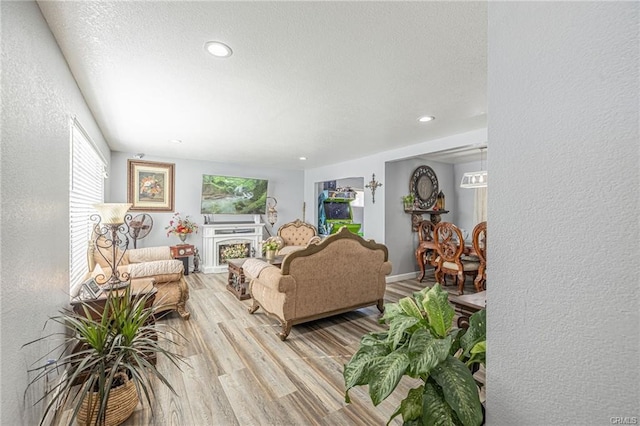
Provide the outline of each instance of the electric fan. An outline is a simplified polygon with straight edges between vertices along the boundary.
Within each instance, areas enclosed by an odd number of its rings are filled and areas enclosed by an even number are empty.
[[[151,230],[153,226],[153,221],[152,217],[148,214],[141,214],[134,217],[129,223],[129,234],[133,240],[134,249],[137,248],[137,240],[143,238],[147,236]]]

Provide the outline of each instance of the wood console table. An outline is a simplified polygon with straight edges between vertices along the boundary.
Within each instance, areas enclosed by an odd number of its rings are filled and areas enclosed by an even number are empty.
[[[441,220],[441,215],[449,213],[449,210],[433,210],[405,209],[405,212],[411,214],[412,226],[412,231],[417,231],[418,225],[423,219],[423,214],[430,214],[430,221],[436,226]]]

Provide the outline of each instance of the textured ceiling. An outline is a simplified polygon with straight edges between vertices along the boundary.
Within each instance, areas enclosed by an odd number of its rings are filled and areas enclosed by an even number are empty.
[[[40,7],[106,139],[112,150],[161,156],[299,169],[316,167],[476,129],[486,127],[486,2],[125,2],[116,1],[82,2],[40,1]],[[218,40],[229,44],[235,53],[228,59],[214,58],[203,49],[205,41]],[[418,123],[418,116],[433,115],[437,119],[429,123]],[[181,139],[183,144],[170,143],[170,139]],[[304,163],[298,159],[301,155],[309,158]]]

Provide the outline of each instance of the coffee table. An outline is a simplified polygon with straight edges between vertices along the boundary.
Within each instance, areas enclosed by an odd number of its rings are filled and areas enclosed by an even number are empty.
[[[105,308],[109,296],[116,297],[124,295],[125,289],[111,291],[104,289],[96,299],[86,298],[81,295],[71,300],[72,310],[79,315],[85,315],[83,305],[87,305],[91,308],[89,311],[93,319],[100,318]],[[155,300],[155,295],[157,291],[154,278],[140,278],[130,280],[130,290],[132,296],[147,296],[148,298],[145,302],[145,307],[151,307]]]
[[[236,259],[227,259],[228,267],[228,283],[226,287],[231,292],[240,300],[245,300],[251,298],[251,295],[249,294],[243,268],[243,265],[248,258],[240,258]],[[274,266],[280,267],[285,256],[276,256],[272,259],[260,258],[262,260]]]
[[[457,322],[458,328],[468,328],[469,324],[469,317],[474,313],[482,309],[486,308],[486,291],[476,293],[451,297],[450,300],[453,305],[456,312],[459,316]]]

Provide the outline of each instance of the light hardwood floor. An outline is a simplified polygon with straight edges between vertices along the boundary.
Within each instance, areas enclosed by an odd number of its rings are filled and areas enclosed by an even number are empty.
[[[190,287],[190,298],[187,305],[192,317],[186,322],[173,312],[158,321],[173,327],[187,339],[177,350],[190,363],[180,371],[163,358],[158,361],[158,366],[175,388],[178,395],[173,394],[164,386],[158,383],[152,410],[141,403],[124,425],[328,425],[385,425],[409,389],[418,385],[417,381],[405,377],[394,393],[376,408],[370,401],[366,387],[360,386],[350,391],[351,404],[344,403],[343,367],[356,350],[361,336],[370,331],[385,329],[378,322],[378,311],[374,306],[329,318],[294,326],[287,340],[283,343],[276,334],[282,327],[259,310],[251,316],[247,311],[252,300],[240,301],[226,289],[226,274],[191,274],[186,277]],[[394,302],[433,283],[433,273],[428,273],[422,284],[413,279],[387,284],[386,302]],[[475,292],[470,278],[464,292]],[[402,424],[399,415],[392,424]],[[447,286],[450,293],[455,291],[454,286]],[[69,423],[62,418],[60,424]]]

